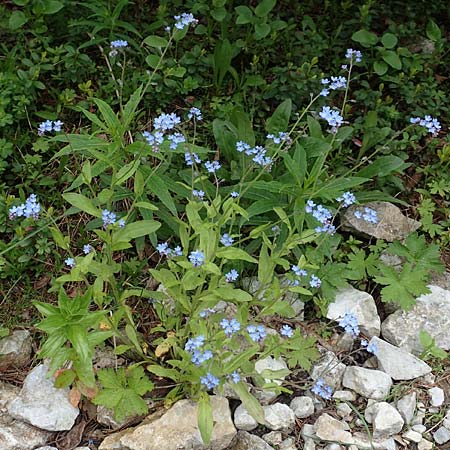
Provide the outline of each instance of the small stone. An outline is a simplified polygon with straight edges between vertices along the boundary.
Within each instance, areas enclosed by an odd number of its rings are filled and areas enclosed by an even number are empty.
[[[76,419],[79,414],[79,410],[70,403],[68,395],[69,391],[68,387],[64,389],[54,388],[54,378],[48,378],[48,365],[42,364],[35,367],[27,376],[24,381],[22,389],[16,399],[11,402],[8,408],[9,414],[17,419],[25,421],[38,428],[50,431],[59,431],[70,430],[74,424]]]
[[[255,364],[255,370],[258,375],[260,375],[266,370],[273,371],[277,371],[282,370],[289,371],[286,362],[281,358],[274,358],[271,356],[258,360]],[[261,386],[257,386],[254,391],[255,396],[264,404],[269,402],[276,398],[279,395],[273,390],[269,389],[265,389]],[[264,383],[274,383],[279,386],[281,386],[284,380],[287,375],[281,376],[274,375],[273,379],[268,378],[264,378]],[[261,382],[254,376],[254,383],[257,385]]]
[[[296,418],[306,418],[314,414],[314,405],[313,401],[310,397],[304,396],[296,397],[292,400],[290,404],[290,408],[294,411]]]
[[[356,401],[356,395],[353,391],[345,390],[338,390],[333,393],[333,394],[332,398],[336,400],[347,401],[352,402]]]
[[[449,441],[450,439],[450,431],[448,430],[444,427],[440,427],[437,431],[433,433],[433,438],[435,442],[439,444],[443,444]]]
[[[341,386],[342,378],[346,368],[345,364],[341,363],[334,353],[330,351],[326,351],[326,352],[313,366],[310,374],[311,378],[315,381],[322,377],[326,385],[330,386],[333,390],[337,389]]]
[[[425,412],[421,411],[417,411],[417,412],[414,418],[411,422],[410,424],[413,425],[418,425],[422,424],[425,418]]]
[[[422,439],[422,434],[417,432],[413,430],[408,430],[408,431],[402,434],[402,437],[407,440],[412,442],[419,443],[423,438]]]
[[[263,435],[262,438],[269,444],[273,446],[276,446],[280,444],[283,440],[283,436],[281,432],[277,431],[270,431],[272,432]]]
[[[264,440],[257,436],[249,433],[245,431],[238,431],[237,436],[232,445],[226,450],[273,450],[275,449],[264,441]]]
[[[366,421],[373,424],[373,437],[376,439],[385,439],[401,431],[404,424],[404,422],[398,411],[391,405],[385,402],[377,402],[369,404],[365,411],[365,417]]]
[[[450,410],[448,410],[446,414],[442,423],[442,425],[446,428],[450,430]]]
[[[425,375],[431,372],[431,367],[427,364],[410,353],[387,342],[376,337],[373,337],[369,343],[377,346],[377,351],[375,355],[378,361],[379,368],[382,370],[395,380],[411,380]]]
[[[59,450],[55,447],[51,446],[42,446],[44,447],[40,447],[34,450]]]
[[[376,304],[372,296],[364,291],[360,291],[352,287],[348,287],[338,291],[334,300],[328,307],[326,318],[336,321],[343,317],[346,313],[350,313],[354,314],[358,321],[359,326],[362,332],[370,337],[380,335],[381,322],[377,312]]]
[[[127,423],[129,418],[126,418],[119,422],[115,419],[114,411],[100,404],[97,408],[96,421],[100,424],[104,425],[113,429],[121,428],[123,426]]]
[[[330,443],[332,444],[328,444],[324,449],[325,450],[344,450],[344,449],[341,445],[334,443]]]
[[[355,446],[360,450],[398,450],[394,438],[382,439],[370,439],[368,435],[364,433],[360,432],[355,432],[353,436],[355,442]]]
[[[300,432],[301,436],[304,440],[308,438],[315,439],[317,438],[315,431],[314,425],[310,424],[304,424]]]
[[[336,410],[337,414],[343,419],[350,418],[352,411],[351,407],[347,404],[345,403],[341,403],[337,406]]]
[[[295,415],[291,408],[285,404],[279,403],[274,403],[276,404],[263,406],[265,421],[268,428],[275,431],[280,430],[288,430],[292,428],[295,424]]]
[[[417,448],[419,450],[432,450],[433,448],[433,443],[425,439],[423,439],[418,443]]]
[[[316,445],[314,440],[310,438],[306,438],[305,440],[304,438],[304,443],[303,450],[316,450]]]
[[[439,407],[444,403],[445,399],[444,391],[440,388],[438,387],[434,387],[430,389],[429,388],[428,392],[431,398],[431,405],[434,407]]]
[[[30,359],[32,348],[31,344],[32,340],[30,333],[25,330],[16,330],[9,336],[0,339],[0,371],[12,367],[22,367],[27,364]]]
[[[396,407],[399,412],[404,420],[406,424],[410,424],[412,422],[416,408],[417,396],[415,390],[409,394],[406,395],[397,401]]]
[[[295,445],[295,439],[291,437],[286,439],[279,445],[278,450],[297,450],[297,448]]]
[[[377,400],[382,400],[388,396],[392,383],[391,377],[382,371],[363,368],[356,366],[350,366],[344,371],[343,382],[344,387],[348,388],[367,398],[371,398]]]
[[[417,432],[422,434],[426,432],[427,427],[421,424],[417,424],[412,426],[412,430],[416,431]]]
[[[324,413],[317,419],[314,425],[314,430],[318,438],[325,441],[344,444],[349,445],[354,443],[352,435],[349,431],[348,425],[344,422],[339,421],[334,418],[328,414]]]
[[[251,416],[241,403],[236,409],[234,413],[234,424],[238,430],[251,431],[258,427],[258,422]]]

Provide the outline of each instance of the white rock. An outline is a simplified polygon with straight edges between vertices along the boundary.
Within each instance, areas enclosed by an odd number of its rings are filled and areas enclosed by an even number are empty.
[[[271,431],[270,433],[266,433],[261,437],[265,440],[264,441],[271,445],[279,445],[283,440],[283,436],[281,432],[279,431]]]
[[[353,436],[355,442],[355,446],[360,450],[396,450],[397,448],[394,438],[382,439],[370,439],[365,433],[359,432],[355,432]]]
[[[404,421],[398,411],[394,407],[387,403],[382,402],[377,405],[379,405],[378,410],[373,420],[373,437],[377,439],[386,438],[398,433],[403,429]]]
[[[313,401],[310,397],[304,396],[299,396],[301,397],[296,397],[292,400],[290,404],[290,408],[294,411],[296,418],[306,418],[314,414],[314,405]]]
[[[450,350],[450,333],[447,332],[450,328],[450,291],[433,285],[428,285],[432,293],[423,295],[417,298],[416,304],[411,310],[407,311],[399,310],[387,317],[382,324],[382,336],[388,341],[411,352],[416,355],[420,355],[423,350],[419,337],[420,331],[425,329],[436,341],[436,345],[446,350]]]
[[[438,387],[434,387],[430,389],[429,388],[428,392],[431,398],[431,405],[434,407],[439,407],[444,403],[445,399],[444,391],[440,388]]]
[[[412,421],[411,420],[411,425],[421,425],[423,422],[425,418],[425,412],[421,411],[417,411],[417,412]]]
[[[40,447],[35,450],[59,450],[55,447],[51,446],[42,446],[44,447]]]
[[[30,333],[25,330],[16,330],[9,336],[0,339],[0,369],[5,369],[9,367],[23,367],[30,359],[32,348],[31,344],[32,340]]]
[[[442,423],[442,425],[446,428],[450,430],[450,410],[448,410],[446,414]]]
[[[276,404],[263,406],[265,421],[268,428],[275,431],[280,430],[287,430],[292,428],[295,424],[295,415],[291,408],[285,404],[279,403],[274,403]]]
[[[408,430],[408,431],[402,434],[402,437],[407,440],[412,442],[419,443],[423,438],[422,439],[422,434],[413,430]]]
[[[338,400],[351,402],[356,401],[356,395],[353,391],[345,390],[338,390],[333,393],[333,394],[332,398]]]
[[[273,371],[288,370],[286,362],[281,358],[276,359],[271,356],[258,360],[255,364],[255,371],[260,375],[266,370]],[[273,382],[281,386],[283,381],[287,375],[281,376],[276,376],[275,374],[273,379],[269,378],[264,378],[265,382],[269,383]]]
[[[433,448],[433,443],[425,439],[424,439],[418,443],[417,448],[419,450],[432,450]]]
[[[314,440],[310,438],[306,438],[305,437],[304,442],[303,450],[316,450],[316,445]]]
[[[377,400],[383,400],[389,393],[392,383],[391,377],[382,371],[363,368],[356,366],[350,366],[345,369],[343,380],[343,386],[350,389],[367,398],[371,398]]]
[[[315,381],[319,378],[323,378],[325,383],[330,386],[333,390],[338,389],[341,385],[343,375],[346,368],[345,364],[341,363],[333,352],[327,351],[313,366],[310,374],[311,378]]]
[[[10,403],[8,410],[9,414],[17,419],[25,421],[36,427],[49,431],[57,431],[70,430],[74,424],[79,412],[70,402],[68,397],[69,389],[59,389],[54,387],[54,382],[53,378],[48,379],[48,365],[42,364],[33,369],[26,377],[21,391],[18,397]]]
[[[295,439],[291,437],[286,439],[279,445],[278,450],[298,450],[296,446],[295,445]]]
[[[377,348],[376,357],[378,361],[379,368],[388,374],[389,376],[395,380],[411,380],[425,375],[431,372],[431,367],[427,364],[410,353],[387,342],[376,337],[373,337],[370,342],[371,344],[375,344]]]
[[[249,433],[245,431],[239,431],[236,438],[233,442],[231,446],[226,449],[229,450],[273,450],[275,449],[264,441],[264,440],[257,436]],[[187,448],[185,447],[178,447],[178,449]],[[202,449],[206,449],[206,447],[202,447]],[[116,450],[115,448],[110,450]]]
[[[439,444],[443,444],[449,441],[450,439],[450,431],[448,430],[444,427],[440,427],[437,431],[433,433],[433,438],[435,442]]]
[[[339,403],[341,404],[337,405],[336,410],[337,414],[343,419],[350,418],[351,415],[353,411],[349,405],[345,403]]]
[[[381,324],[377,311],[375,302],[372,296],[366,292],[357,290],[352,287],[349,287],[342,290],[338,291],[334,300],[328,307],[326,318],[336,321],[345,316],[345,313],[351,313],[356,316],[360,328],[363,333],[369,336],[379,336]]]
[[[419,424],[412,426],[412,430],[422,434],[426,432],[426,426]]]
[[[416,408],[417,396],[415,390],[409,394],[406,395],[397,401],[396,407],[399,412],[404,420],[406,424],[410,424],[412,422]]]
[[[234,424],[238,430],[250,431],[258,427],[258,422],[251,416],[241,403],[236,409],[234,413]]]
[[[300,431],[301,436],[304,440],[308,438],[314,439],[318,439],[317,438],[315,431],[314,425],[305,423],[302,427],[301,432]]]
[[[323,449],[326,450],[344,450],[344,446],[343,448],[341,445],[333,443],[329,444]]]
[[[347,445],[353,444],[354,442],[352,435],[349,431],[348,425],[344,422],[339,421],[334,418],[328,414],[324,413],[317,419],[314,425],[314,430],[318,438],[324,441],[346,444]]]

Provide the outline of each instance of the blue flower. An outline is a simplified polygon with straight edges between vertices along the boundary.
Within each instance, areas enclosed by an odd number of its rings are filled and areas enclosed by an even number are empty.
[[[64,123],[59,120],[52,122],[51,120],[47,120],[47,121],[41,123],[38,128],[38,136],[42,136],[47,132],[57,131],[57,132],[61,131],[61,127]]]
[[[202,265],[204,262],[205,257],[204,253],[199,250],[198,250],[191,252],[189,255],[189,259],[192,264],[194,267],[198,267]]]
[[[208,161],[204,163],[205,167],[209,173],[214,173],[221,168],[221,164],[217,161],[211,161],[213,162]]]
[[[201,110],[200,109],[196,107],[191,107],[188,114],[188,118],[189,120],[193,119],[197,121],[201,121],[203,119]]]
[[[319,288],[321,285],[321,280],[315,275],[311,275],[311,279],[309,283],[311,288]]]
[[[123,48],[128,46],[128,42],[125,40],[113,40],[115,41],[111,41],[110,45],[111,49]]]
[[[157,130],[166,131],[174,128],[176,125],[181,123],[181,119],[174,113],[168,114],[164,113],[154,119],[153,124],[154,128]]]
[[[329,385],[325,385],[323,378],[318,378],[316,382],[313,386],[311,390],[313,393],[327,400],[330,400],[332,395],[332,389]]]
[[[89,244],[87,244],[83,246],[83,251],[85,255],[86,255],[92,252],[93,251],[93,247]]]
[[[207,389],[212,389],[218,386],[220,381],[217,377],[213,376],[212,374],[208,372],[207,375],[200,378],[201,384],[205,385]]]
[[[197,350],[203,346],[205,342],[205,336],[201,335],[197,336],[198,337],[188,339],[188,340],[185,345],[185,350],[191,353],[192,353],[196,350]]]
[[[170,256],[172,251],[169,247],[166,241],[157,245],[156,249],[159,253],[160,255],[169,256]]]
[[[102,215],[103,225],[105,228],[109,225],[113,225],[116,221],[116,215],[114,212],[110,212],[110,211],[106,209],[102,211]]]
[[[266,151],[267,150],[262,147],[255,147],[255,150],[258,150],[253,158],[253,161],[261,166],[267,166],[271,165],[273,161],[271,157],[266,156]]]
[[[441,129],[441,125],[438,119],[432,117],[428,115],[426,115],[423,119],[419,117],[414,118],[410,118],[410,123],[414,124],[418,124],[421,126],[426,128],[428,132],[434,136],[437,136],[439,132]]]
[[[203,310],[199,313],[199,315],[200,317],[205,318],[212,314],[214,314],[216,311],[212,308],[207,308]]]
[[[241,378],[238,372],[236,371],[235,371],[229,375],[229,377],[230,381],[234,384],[238,383],[241,379]]]
[[[323,226],[318,226],[315,228],[315,232],[318,233],[327,233],[331,235],[332,235],[335,233],[336,229],[334,225],[330,222],[327,222],[322,225]]]
[[[227,273],[225,275],[225,281],[228,282],[232,282],[236,281],[239,276],[238,270],[232,269]]]
[[[357,317],[352,313],[345,313],[344,317],[338,322],[340,327],[344,328],[345,332],[350,335],[354,338],[358,336],[360,332]]]
[[[343,193],[342,196],[336,198],[337,201],[341,202],[343,207],[347,207],[355,203],[356,201],[356,199],[353,193],[346,191],[348,192]]]
[[[251,146],[243,141],[238,141],[236,144],[236,150],[240,153],[249,151],[251,148]]]
[[[198,367],[199,366],[205,362],[213,358],[213,354],[211,350],[207,350],[202,353],[202,352],[198,350],[194,350],[191,358],[191,362],[196,366]]]
[[[204,191],[200,190],[195,190],[195,188],[192,192],[193,196],[199,198],[200,200],[204,200],[203,199],[205,195]]]
[[[75,259],[71,257],[68,258],[64,261],[67,266],[71,268],[74,268],[76,264]]]
[[[332,132],[336,132],[338,127],[340,127],[343,123],[343,117],[338,113],[340,112],[336,110],[332,110],[329,106],[324,106],[319,114],[319,116],[327,121],[328,125],[332,127]]]
[[[288,325],[283,325],[280,331],[280,334],[283,336],[288,337],[292,337],[294,333],[292,328]]]
[[[170,142],[169,148],[173,150],[176,150],[179,144],[186,142],[185,136],[180,133],[174,133],[174,134],[167,136],[167,138]]]
[[[14,206],[9,209],[9,218],[12,220],[18,217],[33,218],[34,220],[38,220],[41,209],[41,205],[38,203],[36,194],[31,194],[22,205]]]
[[[307,274],[306,270],[302,269],[300,269],[297,265],[293,265],[292,264],[291,269],[297,277],[306,276]]]
[[[362,58],[362,53],[358,50],[354,50],[351,48],[350,48],[346,50],[346,53],[345,58],[351,62],[353,60],[357,63],[361,62]]]
[[[284,141],[289,141],[289,137],[288,133],[284,132],[279,132],[275,135],[273,134],[269,134],[265,137],[268,139],[273,141],[273,143],[278,145]]]
[[[366,340],[361,340],[361,346],[365,348],[367,352],[371,353],[376,355],[378,351],[378,347],[376,343],[376,342],[367,343],[369,342]]]
[[[190,25],[191,24],[196,24],[198,21],[193,15],[192,13],[183,13],[180,15],[175,15],[174,18],[176,20],[175,27],[176,28],[181,30],[182,29]]]
[[[371,208],[365,207],[363,213],[359,210],[354,211],[354,216],[359,219],[362,219],[369,223],[376,224],[378,223],[378,219],[377,212]]]
[[[225,332],[226,336],[230,337],[235,333],[239,331],[241,326],[239,322],[235,319],[234,318],[230,320],[226,319],[222,319],[220,323],[220,325]]]
[[[142,133],[148,144],[155,148],[155,150],[157,150],[164,140],[164,137],[163,133],[159,131],[155,131],[153,134],[146,131]]]
[[[264,326],[260,325],[254,326],[256,325],[251,325],[247,326],[247,331],[251,339],[255,342],[259,342],[264,340],[267,334]]]
[[[63,124],[63,122],[59,120],[53,122],[53,131],[59,132],[60,130],[61,132],[61,128]]]
[[[186,152],[185,155],[185,161],[187,166],[193,166],[194,162],[198,164],[202,162],[198,155],[195,153]]]
[[[117,224],[119,227],[120,228],[124,228],[126,224],[125,219],[121,218],[123,219],[119,219],[117,223]]]
[[[220,240],[221,243],[226,247],[230,246],[233,244],[234,240],[228,233],[224,233],[226,234],[223,234]]]
[[[312,213],[316,205],[313,200],[308,200],[305,207],[305,212],[308,213]]]
[[[182,256],[183,254],[182,250],[180,246],[176,246],[172,251],[172,256],[179,257],[177,256]]]
[[[334,90],[336,90],[342,88],[346,88],[347,82],[346,78],[341,76],[335,77],[332,76],[331,79],[332,80],[329,86],[329,89]]]
[[[230,195],[232,198],[236,198],[239,197],[240,194],[236,191],[232,191],[230,194]]]

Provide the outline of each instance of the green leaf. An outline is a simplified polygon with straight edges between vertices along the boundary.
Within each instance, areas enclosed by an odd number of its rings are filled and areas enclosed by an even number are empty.
[[[428,38],[434,42],[439,41],[442,39],[442,34],[440,28],[434,21],[430,19],[427,24],[426,29],[426,33]]]
[[[143,42],[147,45],[151,47],[160,48],[167,47],[168,43],[167,39],[164,38],[156,35],[151,35],[147,37],[146,37]]]
[[[398,39],[395,34],[390,33],[386,33],[382,36],[381,41],[383,45],[386,49],[391,49],[395,47],[397,45]]]
[[[265,23],[256,23],[255,25],[255,29],[254,36],[256,40],[260,40],[264,38],[269,34],[271,29],[269,24]]]
[[[370,46],[374,45],[378,42],[378,38],[376,34],[373,33],[366,30],[362,30],[355,32],[352,36],[352,40],[356,42],[358,42],[365,46]]]
[[[402,68],[402,64],[398,54],[391,50],[387,50],[382,52],[382,57],[385,62],[389,65],[395,69],[399,70]]]
[[[388,68],[387,64],[383,61],[375,61],[374,64],[374,70],[377,75],[381,76],[383,75],[387,72]]]
[[[77,353],[80,357],[82,361],[90,361],[91,355],[91,351],[88,343],[86,330],[82,327],[78,325],[69,325],[66,330],[67,336],[74,348]]]
[[[399,173],[408,166],[403,159],[393,155],[389,155],[387,156],[383,156],[378,158],[368,166],[357,172],[356,176],[367,178],[382,177],[395,173]]]
[[[213,62],[214,76],[214,82],[216,87],[220,87],[226,74],[230,70],[233,53],[232,43],[227,39],[217,41],[214,52]]]
[[[213,416],[212,407],[210,403],[210,399],[209,395],[205,392],[201,392],[200,397],[198,401],[198,424],[201,436],[204,444],[208,446],[210,442],[213,428]]]
[[[94,206],[93,202],[82,194],[72,193],[66,193],[61,196],[73,206],[95,217],[101,217],[101,210]]]
[[[219,258],[233,260],[241,260],[253,263],[258,263],[258,260],[248,254],[245,250],[233,247],[220,247],[216,252],[216,256]]]
[[[70,369],[66,369],[59,373],[55,380],[54,385],[57,388],[64,388],[68,387],[72,384],[76,377],[76,373],[74,371]]]
[[[252,23],[253,19],[253,13],[252,11],[249,7],[245,6],[238,6],[234,8],[238,16],[236,19],[236,24],[245,24]]]
[[[93,100],[97,106],[104,120],[108,127],[109,132],[114,136],[117,136],[121,128],[120,122],[117,116],[108,104],[104,101],[95,97]]]
[[[231,386],[235,392],[236,392],[248,413],[260,424],[265,425],[265,417],[263,408],[255,397],[249,393],[247,384],[241,381],[242,382],[230,384]]]
[[[277,1],[275,0],[262,0],[257,6],[255,9],[255,14],[256,16],[261,18],[267,16],[270,12],[275,6]]]
[[[286,99],[278,106],[270,118],[266,121],[266,128],[267,132],[272,133],[281,132],[279,131],[285,132],[288,128],[290,118],[292,109],[292,99]]]
[[[164,204],[174,216],[177,216],[177,210],[174,202],[169,192],[166,182],[157,174],[153,174],[147,181],[146,187],[153,193],[157,196],[160,201]]]
[[[236,301],[240,303],[245,302],[249,302],[253,300],[252,296],[248,293],[240,289],[236,289],[231,287],[219,287],[214,290],[215,294],[223,300]]]
[[[10,30],[16,30],[21,27],[26,23],[28,22],[28,19],[25,14],[21,11],[16,10],[12,12],[11,16],[9,18],[9,22],[8,22]]]
[[[222,6],[212,9],[210,12],[211,15],[216,21],[221,22],[224,20],[227,14],[227,11],[225,7]]]
[[[43,0],[43,13],[48,15],[53,14],[54,14],[59,11],[64,7],[64,5],[61,1],[55,0]]]
[[[131,177],[132,177],[138,168],[141,163],[139,159],[138,159],[122,166],[117,173],[115,178],[114,183],[115,186],[119,186],[124,183]]]
[[[160,62],[161,57],[160,56],[151,54],[152,55],[148,55],[145,59],[145,61],[152,69],[156,69],[158,66]]]
[[[69,251],[70,249],[70,237],[68,236],[64,236],[60,230],[56,227],[49,227],[53,239],[58,247],[62,248],[64,250]]]

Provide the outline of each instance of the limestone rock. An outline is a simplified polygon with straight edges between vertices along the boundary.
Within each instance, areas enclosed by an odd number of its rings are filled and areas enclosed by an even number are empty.
[[[79,410],[70,403],[68,396],[69,389],[59,389],[54,387],[54,382],[53,378],[48,378],[48,365],[42,364],[33,369],[26,377],[21,391],[16,399],[11,402],[8,408],[9,414],[17,419],[25,421],[36,427],[49,431],[57,431],[70,430],[74,424],[75,420],[79,414]]]
[[[303,396],[293,398],[290,404],[290,408],[294,411],[295,416],[298,418],[306,418],[314,414],[314,405],[313,400],[309,397]]]
[[[423,439],[418,443],[417,448],[419,450],[431,450],[434,448],[433,443],[425,439]]]
[[[405,216],[398,207],[388,202],[376,201],[370,202],[363,205],[352,205],[346,209],[341,221],[343,229],[350,231],[355,231],[365,236],[381,239],[391,242],[395,240],[403,240],[411,233],[416,230],[421,226],[420,222],[416,221]],[[359,211],[363,213],[366,207],[376,211],[378,220],[376,224],[366,222],[364,219],[355,217],[355,212]]]
[[[273,446],[276,446],[280,444],[283,440],[283,436],[282,432],[278,431],[271,431],[270,433],[266,433],[261,437],[265,440],[264,441]]]
[[[334,300],[328,307],[326,318],[337,321],[347,313],[353,313],[356,317],[361,331],[369,336],[379,336],[381,323],[373,297],[369,294],[365,292],[357,290],[352,287],[349,287],[342,290],[338,291]]]
[[[411,442],[419,443],[423,438],[422,439],[422,434],[413,430],[408,430],[408,431],[402,434],[402,437],[407,440]]]
[[[347,390],[338,390],[333,393],[333,399],[344,401],[349,401],[351,402],[356,401],[356,395],[354,392]]]
[[[439,444],[443,444],[449,441],[450,441],[450,431],[448,430],[444,427],[440,427],[438,430],[433,433],[433,438],[435,442]]]
[[[202,440],[197,421],[198,407],[196,402],[189,400],[181,400],[176,403],[164,414],[160,412],[150,416],[141,424],[133,429],[129,429],[109,436],[100,445],[99,450],[204,450],[208,449],[215,450],[225,449],[229,446],[236,434],[236,430],[231,419],[231,414],[227,399],[219,396],[210,396],[214,423],[210,446],[206,447]]]
[[[397,448],[396,444],[393,438],[383,439],[370,439],[365,433],[357,432],[352,435],[356,446],[360,450],[396,450]]]
[[[410,424],[413,420],[416,408],[417,399],[417,395],[415,391],[414,391],[406,395],[397,401],[396,407],[406,424]]]
[[[231,446],[228,450],[273,450],[275,449],[264,441],[264,440],[257,436],[249,433],[245,431],[239,431],[235,440]]]
[[[285,404],[280,403],[276,403],[272,405],[267,405],[263,407],[264,411],[264,415],[266,426],[270,429],[275,431],[280,430],[287,430],[292,428],[295,424],[295,415],[291,408]]]
[[[343,376],[346,368],[345,364],[341,363],[333,352],[327,351],[318,361],[314,363],[310,375],[312,379],[316,381],[319,378],[323,378],[326,384],[330,386],[333,390],[338,389],[341,385]]]
[[[250,431],[254,429],[258,426],[258,422],[251,416],[241,403],[236,409],[234,413],[234,424],[238,430]]]
[[[396,409],[388,403],[384,402],[374,403],[366,409],[365,416],[366,420],[373,424],[373,437],[376,439],[388,438],[393,435],[399,433],[402,429],[404,424],[404,420]]]
[[[450,333],[447,332],[450,328],[450,291],[441,288],[433,285],[429,285],[431,293],[423,295],[417,298],[416,305],[409,311],[398,310],[386,318],[382,324],[382,334],[385,340],[410,352],[416,355],[420,355],[423,349],[420,343],[419,336],[420,331],[424,330],[430,334],[436,341],[436,345],[446,350],[450,350]]]
[[[314,430],[317,437],[324,441],[337,443],[341,443],[346,445],[350,445],[354,443],[352,435],[349,431],[348,425],[344,422],[337,420],[328,414],[324,412],[317,420],[314,425]]]
[[[32,349],[31,344],[32,340],[29,332],[25,330],[16,330],[9,336],[0,339],[0,371],[9,367],[21,367],[27,364],[30,359]]]
[[[350,366],[346,368],[343,379],[343,383],[344,387],[351,389],[364,397],[376,400],[383,400],[389,393],[392,383],[391,377],[382,371],[368,369],[356,366]]]
[[[430,389],[429,388],[428,392],[431,398],[431,406],[435,407],[439,407],[444,403],[445,399],[444,390],[438,387],[434,387]]]
[[[370,342],[376,344],[377,350],[375,355],[378,361],[379,367],[391,377],[395,380],[411,380],[425,375],[431,372],[431,367],[427,364],[410,353],[387,342],[376,337],[373,337]]]

